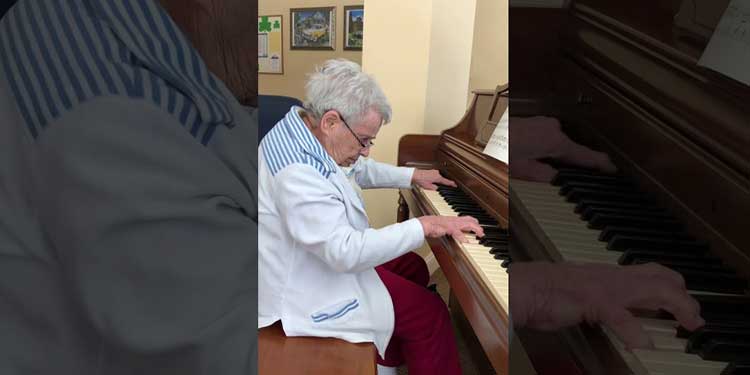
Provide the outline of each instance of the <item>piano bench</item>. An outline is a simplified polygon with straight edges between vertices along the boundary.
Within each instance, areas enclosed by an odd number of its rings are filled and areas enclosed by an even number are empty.
[[[377,374],[376,365],[376,349],[372,343],[363,343],[355,344],[333,338],[301,337],[286,337],[279,321],[271,326],[260,329],[258,333],[258,348],[259,375],[302,375],[325,374],[358,375],[373,375]]]

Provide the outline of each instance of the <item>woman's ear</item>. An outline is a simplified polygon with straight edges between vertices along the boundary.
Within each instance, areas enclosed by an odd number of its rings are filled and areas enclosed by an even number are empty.
[[[338,118],[336,114],[332,111],[327,111],[329,112],[324,113],[322,117],[321,116],[321,121],[319,125],[321,129],[327,132],[331,131],[335,129],[338,123]]]

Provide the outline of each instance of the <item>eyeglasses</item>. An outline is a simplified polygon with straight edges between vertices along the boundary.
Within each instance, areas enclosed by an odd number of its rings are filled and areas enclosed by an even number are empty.
[[[339,112],[335,110],[331,110],[336,113],[341,120],[342,122],[345,126],[358,142],[362,149],[370,148],[370,147],[374,146],[374,144],[371,140],[367,142],[367,144],[364,143],[357,135],[347,123]]]

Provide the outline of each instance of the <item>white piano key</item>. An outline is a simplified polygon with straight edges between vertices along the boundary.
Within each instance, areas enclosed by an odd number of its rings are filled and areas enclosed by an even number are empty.
[[[479,243],[479,238],[467,233],[468,243],[458,243],[459,246],[466,255],[472,265],[480,276],[485,285],[491,292],[501,306],[506,312],[508,311],[509,291],[508,292],[509,281],[507,271],[501,267],[502,261],[494,258],[494,255],[489,252],[491,247],[485,246]],[[418,192],[422,194],[430,204],[435,212],[442,216],[458,216],[458,213],[452,209],[442,196],[436,191],[432,191],[415,188]]]
[[[720,375],[722,371],[728,364],[724,362],[712,361],[707,361],[702,359],[696,355],[680,352],[657,350],[644,350],[636,349],[631,352],[647,370],[649,374],[668,374],[691,375]]]

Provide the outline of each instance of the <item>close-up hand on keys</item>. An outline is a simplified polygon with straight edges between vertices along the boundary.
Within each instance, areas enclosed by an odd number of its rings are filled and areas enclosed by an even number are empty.
[[[554,260],[588,264],[601,263],[611,265],[626,266],[656,263],[679,274],[684,282],[685,291],[698,302],[705,326],[688,329],[680,325],[673,315],[665,312],[643,315],[636,321],[649,340],[647,347],[635,349],[623,342],[623,334],[614,330],[604,329],[614,346],[628,365],[638,374],[740,374],[747,370],[747,363],[742,361],[750,357],[750,299],[747,295],[748,281],[712,251],[708,243],[695,238],[678,219],[659,206],[654,199],[641,192],[624,175],[603,173],[587,169],[560,168],[550,183],[544,183],[513,180],[511,184],[511,200],[525,211],[525,216],[530,217],[555,251]],[[634,280],[634,285],[649,286]],[[602,276],[602,283],[609,279]],[[640,290],[633,290],[635,296]]]

